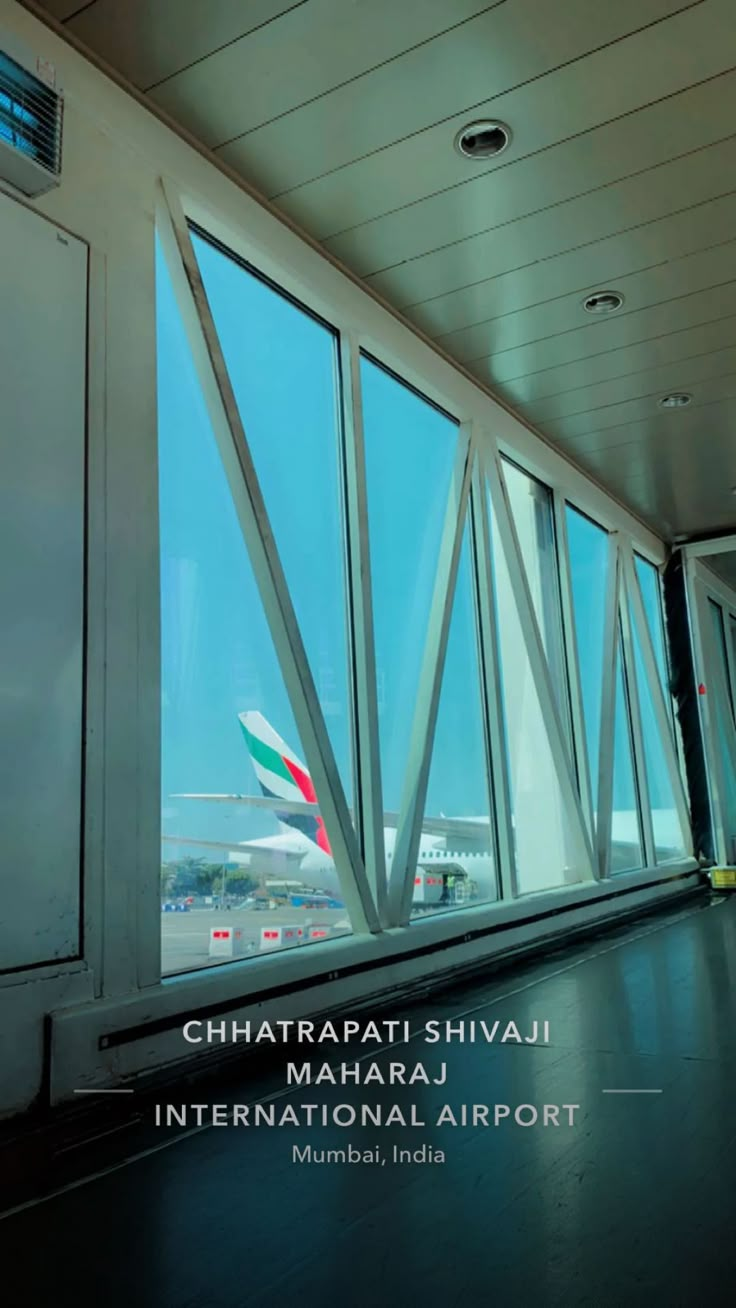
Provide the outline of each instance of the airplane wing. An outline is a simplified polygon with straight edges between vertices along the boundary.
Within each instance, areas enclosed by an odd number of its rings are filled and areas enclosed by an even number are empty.
[[[173,795],[169,797],[227,803],[240,803],[278,813],[307,814],[319,815],[319,804],[302,801],[267,797],[232,794],[220,794],[188,793]],[[441,837],[452,841],[465,840],[475,844],[484,839],[489,820],[485,817],[474,818],[425,816],[420,827],[424,833]],[[397,812],[383,812],[384,827],[398,829],[400,816]]]
[[[216,849],[236,853],[249,854],[276,861],[282,866],[285,861],[297,868],[301,862],[304,855],[303,849],[291,848],[285,840],[279,846],[265,845],[257,840],[244,842],[232,841],[227,842],[164,834],[160,838],[167,843]]]
[[[259,796],[249,796],[236,794],[179,793],[173,794],[168,798],[180,798],[223,803],[237,803],[273,811],[297,814],[319,814],[319,804],[309,802]]]

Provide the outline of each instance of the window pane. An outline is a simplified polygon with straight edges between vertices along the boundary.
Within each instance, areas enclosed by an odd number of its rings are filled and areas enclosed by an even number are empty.
[[[642,867],[644,863],[639,804],[635,774],[628,697],[621,655],[620,640],[617,655],[614,730],[613,783],[610,870],[611,874]]]
[[[639,694],[642,733],[655,847],[655,856],[657,863],[686,857],[686,843],[675,801],[674,793],[665,757],[664,747],[657,723],[652,695],[645,673],[641,644],[635,624],[632,620],[631,625],[636,675]]]
[[[670,686],[669,663],[666,648],[666,637],[662,601],[662,593],[659,573],[655,566],[635,554],[636,572],[663,693],[672,725],[674,746],[677,754],[678,764],[684,787],[688,786],[683,762],[684,758],[684,748],[680,723]]]
[[[658,571],[654,566],[639,556],[635,555],[635,567],[652,642],[663,691],[667,704],[672,705],[669,690],[668,663],[665,650],[664,629],[662,617],[661,596]]]
[[[599,750],[605,620],[605,603],[608,569],[608,533],[569,505],[566,509],[566,520],[577,649],[594,815],[597,819]]]
[[[495,597],[498,629],[518,887],[522,894],[580,881],[585,873],[568,826],[555,766],[549,744],[547,728],[535,687],[505,557],[489,501],[491,512]]]
[[[271,525],[296,612],[342,782],[349,803],[352,797],[351,733],[345,591],[341,457],[338,409],[336,340],[334,333],[207,241],[194,234],[193,241]]]
[[[478,650],[469,532],[466,526],[454,600],[429,779],[425,823],[421,839],[414,889],[414,912],[442,911],[470,904],[492,901],[497,895],[489,796],[489,785],[479,673]]]
[[[247,956],[348,930],[328,841],[316,806],[291,708],[163,259],[157,258],[158,383],[162,618],[162,947],[165,974],[227,961],[240,950]],[[244,802],[183,799],[181,793],[246,797]],[[290,801],[289,812],[279,811],[278,799]]]
[[[424,649],[442,532],[457,449],[458,425],[365,357],[361,361],[365,441],[367,492],[377,674],[381,764],[385,807],[394,814],[400,807],[417,688]],[[387,830],[387,857],[392,853],[396,830]]]
[[[559,584],[552,500],[549,490],[512,463],[502,460],[512,514],[536,615],[554,687],[563,728],[571,742],[568,685],[562,633]]]
[[[708,610],[710,614],[718,664],[718,680],[719,698],[726,698],[732,714],[734,710],[732,687],[729,674],[727,644],[724,623],[724,611],[719,604],[709,597],[708,602]],[[732,642],[734,635],[734,619],[729,614],[729,620]]]
[[[732,850],[736,852],[736,772],[734,768],[734,742],[733,711],[724,626],[724,615],[721,606],[709,598],[708,603],[713,639],[711,646],[715,663],[708,682],[708,699],[713,735],[722,777],[722,791],[723,822],[728,852],[726,857],[733,857]],[[733,618],[730,619],[732,637],[734,629]]]
[[[716,653],[719,679],[722,679],[722,688],[730,698],[731,690],[728,672],[728,662],[723,611],[720,604],[708,597],[708,611],[710,615]]]

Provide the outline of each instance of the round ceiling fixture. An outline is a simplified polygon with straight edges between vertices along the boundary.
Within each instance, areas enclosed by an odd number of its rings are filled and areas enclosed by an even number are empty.
[[[614,312],[622,307],[624,300],[623,295],[615,291],[607,290],[590,294],[583,301],[583,309],[592,314],[606,314]]]
[[[689,405],[692,400],[692,394],[685,392],[674,392],[661,398],[658,403],[660,407],[670,409],[683,408]]]
[[[490,120],[481,120],[467,125],[457,133],[454,143],[458,152],[466,158],[483,160],[495,157],[502,153],[508,146],[512,135],[509,127],[501,122]]]

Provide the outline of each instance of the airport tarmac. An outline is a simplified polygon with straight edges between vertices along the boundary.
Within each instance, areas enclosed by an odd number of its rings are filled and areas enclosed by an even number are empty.
[[[329,938],[350,933],[345,909],[308,909],[288,907],[267,910],[235,909],[224,911],[207,908],[194,908],[186,912],[161,913],[162,939],[162,970],[165,976],[230,961],[226,958],[209,959],[210,932],[212,928],[237,927],[243,931],[244,957],[259,955],[262,928],[297,925],[307,928],[325,927],[329,929]]]

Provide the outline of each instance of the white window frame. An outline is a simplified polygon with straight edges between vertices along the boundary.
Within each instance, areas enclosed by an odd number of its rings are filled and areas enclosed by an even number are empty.
[[[707,558],[712,555],[736,550],[736,534],[708,541],[696,542],[683,547],[692,650],[696,687],[703,686],[705,693],[698,693],[698,706],[705,755],[708,790],[716,860],[722,864],[732,864],[736,859],[736,833],[730,830],[726,821],[726,786],[721,760],[719,740],[715,727],[711,706],[712,696],[708,693],[714,677],[718,676],[718,660],[713,645],[712,626],[708,612],[708,602],[711,598],[721,610],[725,626],[727,669],[732,694],[736,694],[736,667],[727,623],[731,615],[736,621],[736,592],[721,578],[707,566]],[[732,748],[732,767],[736,773],[736,734],[726,732],[728,746]]]

